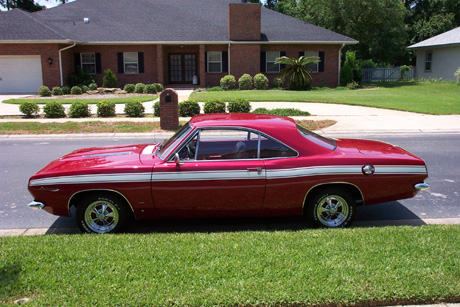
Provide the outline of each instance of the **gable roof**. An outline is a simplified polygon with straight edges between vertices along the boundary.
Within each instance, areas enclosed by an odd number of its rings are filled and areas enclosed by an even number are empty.
[[[412,49],[421,48],[433,47],[452,46],[460,45],[460,27],[458,27],[451,30],[438,35],[410,46],[408,48]]]
[[[90,43],[157,43],[162,42],[207,43],[230,42],[228,36],[228,4],[241,2],[237,0],[132,0],[128,2],[121,0],[79,0],[56,7],[33,13],[24,13],[32,16],[30,20],[36,19],[44,22],[48,27],[56,30],[55,35],[62,36],[71,41]],[[339,43],[352,44],[358,42],[345,36],[262,7],[261,12],[261,42],[294,42],[317,43]],[[41,37],[38,33],[26,33],[32,23],[24,19],[23,30],[13,35],[6,35],[0,26],[0,40],[26,40]],[[0,19],[10,12],[0,13]],[[89,23],[83,23],[83,18],[89,18]]]

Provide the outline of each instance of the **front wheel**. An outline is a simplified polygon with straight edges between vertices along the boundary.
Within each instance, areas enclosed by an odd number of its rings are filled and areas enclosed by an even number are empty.
[[[354,199],[345,189],[325,189],[315,194],[311,197],[306,209],[305,213],[309,222],[314,226],[328,228],[336,228],[349,226],[352,222],[355,216],[356,206]]]
[[[76,218],[78,226],[82,232],[93,233],[114,233],[120,231],[125,224],[129,216],[129,212],[124,202],[121,198],[114,195],[94,194],[83,199],[77,207]]]

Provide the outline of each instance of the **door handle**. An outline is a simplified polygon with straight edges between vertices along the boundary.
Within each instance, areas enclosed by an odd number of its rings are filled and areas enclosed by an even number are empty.
[[[260,175],[262,171],[262,168],[260,167],[256,168],[247,168],[247,169],[249,172],[254,171],[255,171]]]

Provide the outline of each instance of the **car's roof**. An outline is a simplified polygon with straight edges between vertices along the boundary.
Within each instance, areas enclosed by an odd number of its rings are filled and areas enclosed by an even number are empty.
[[[196,116],[191,119],[190,124],[196,127],[230,126],[235,127],[246,127],[259,130],[272,129],[295,129],[295,124],[294,120],[288,117],[284,117],[272,115],[241,113],[220,113],[216,114],[205,114]]]

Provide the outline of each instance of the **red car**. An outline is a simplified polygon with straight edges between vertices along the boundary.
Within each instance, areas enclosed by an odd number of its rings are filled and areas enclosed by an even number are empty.
[[[366,140],[325,138],[299,126],[290,118],[267,115],[245,114],[214,114],[195,116],[173,136],[161,144],[146,144],[88,148],[75,151],[52,162],[30,178],[28,187],[35,200],[28,207],[43,209],[52,214],[63,216],[70,216],[70,207],[75,206],[77,224],[82,231],[92,233],[110,233],[119,231],[130,218],[140,219],[212,217],[272,216],[304,215],[311,224],[323,227],[342,227],[350,225],[355,215],[357,206],[367,205],[413,197],[421,190],[429,187],[423,182],[427,177],[427,169],[423,160],[401,148],[383,142]]]

